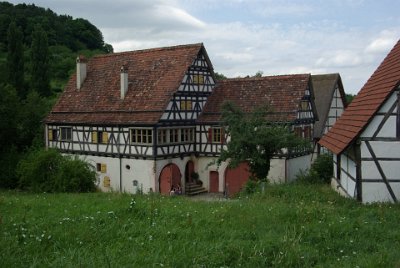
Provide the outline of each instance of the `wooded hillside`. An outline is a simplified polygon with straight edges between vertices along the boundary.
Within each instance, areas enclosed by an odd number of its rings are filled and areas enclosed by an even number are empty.
[[[47,35],[49,50],[49,70],[51,86],[55,92],[59,92],[75,67],[75,59],[78,54],[83,54],[89,57],[95,54],[109,53],[114,51],[112,46],[104,42],[102,34],[98,28],[85,19],[79,18],[74,18],[68,15],[58,15],[51,10],[36,6],[33,4],[20,4],[14,5],[7,2],[0,2],[0,83],[5,81],[4,72],[6,55],[8,46],[7,33],[10,23],[15,22],[17,27],[21,29],[23,35],[22,42],[24,48],[25,68],[29,67],[30,60],[28,56],[32,42],[32,36],[35,26],[40,25]]]
[[[49,9],[23,4],[14,5],[7,2],[0,2],[0,158],[0,164],[3,168],[2,176],[0,176],[0,187],[9,188],[21,187],[23,183],[18,173],[19,163],[34,151],[44,147],[43,129],[42,122],[50,110],[71,74],[75,69],[75,60],[78,55],[84,55],[88,58],[96,54],[112,53],[113,49],[111,45],[105,43],[101,31],[87,20],[79,18],[75,19],[67,15],[58,15]]]

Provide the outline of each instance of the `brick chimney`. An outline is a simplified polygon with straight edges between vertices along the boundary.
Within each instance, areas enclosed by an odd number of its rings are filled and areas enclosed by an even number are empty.
[[[76,58],[77,67],[77,89],[79,90],[81,87],[86,77],[87,71],[86,65],[87,66],[86,62],[87,62],[86,58],[82,55],[81,55]]]
[[[126,64],[125,63],[122,67],[121,65],[120,74],[120,96],[122,100],[125,98],[128,88],[128,68]]]

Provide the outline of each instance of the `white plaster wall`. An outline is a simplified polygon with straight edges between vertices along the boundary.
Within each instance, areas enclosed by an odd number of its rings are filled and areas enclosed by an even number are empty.
[[[354,162],[344,154],[342,154],[341,157],[341,166],[342,170],[344,170],[348,173],[341,171],[341,175],[340,182],[343,187],[351,197],[355,197],[355,186],[356,184],[348,174],[349,174],[354,178],[356,178],[356,167],[355,162]]]
[[[363,203],[382,202],[393,202],[393,200],[390,195],[389,191],[384,183],[373,183],[369,182],[371,183],[363,183],[362,186],[362,199]],[[398,200],[400,196],[400,183],[396,182],[396,183],[392,182],[391,184],[390,182],[391,187],[397,198]]]
[[[400,158],[400,141],[393,142],[375,141],[371,141],[370,144],[377,158]],[[366,142],[362,142],[361,147],[361,157],[364,158],[368,158],[372,157],[365,143]]]
[[[310,168],[311,164],[311,154],[307,154],[309,155],[299,156],[301,157],[292,158],[287,160],[287,172],[286,181],[290,182],[295,180],[296,179],[296,175],[301,171],[299,170],[305,170]]]
[[[377,137],[396,137],[396,116],[392,115],[386,122],[383,127],[379,132]],[[384,117],[384,115],[376,115],[371,121],[368,125],[366,129],[361,133],[360,137],[372,137],[377,128]],[[397,99],[397,94],[395,91],[378,111],[380,113],[386,113]],[[397,112],[395,108],[394,113]]]
[[[104,173],[100,172],[96,172],[98,177],[97,185],[99,189],[106,192],[109,191],[120,191],[119,162],[119,158],[104,157],[100,156],[84,155],[78,155],[74,154],[72,157],[76,156],[92,165],[96,169],[96,164],[98,163],[102,164],[106,164],[106,172]],[[104,179],[107,175],[110,179],[110,187],[104,187]]]
[[[268,174],[268,178],[269,182],[274,183],[282,183],[286,181],[286,176],[287,172],[286,167],[286,159],[284,158],[272,158],[270,164],[270,170]]]
[[[122,158],[120,163],[120,158],[86,155],[78,155],[74,154],[69,156],[75,157],[76,156],[92,165],[96,171],[96,164],[106,164],[106,172],[104,173],[98,171],[97,174],[98,180],[96,184],[99,189],[104,192],[113,191],[120,191],[134,194],[137,193],[138,188],[142,189],[144,193],[148,193],[151,187],[154,192],[155,187],[154,164],[154,160],[128,159]],[[110,187],[104,187],[104,179],[107,175],[110,179]],[[137,187],[133,186],[133,181],[137,179],[138,185]],[[122,174],[122,180],[120,180],[120,174]],[[129,164],[130,169],[126,168]]]
[[[155,162],[154,160],[132,159],[125,159],[124,157],[121,161],[122,185],[122,191],[134,194],[141,190],[145,193],[155,190],[155,179],[154,168]],[[137,182],[137,186],[134,186],[133,182],[136,180]]]

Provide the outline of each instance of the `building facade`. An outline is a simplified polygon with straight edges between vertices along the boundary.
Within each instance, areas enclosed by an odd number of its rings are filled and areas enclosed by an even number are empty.
[[[220,111],[213,111],[233,92],[239,93],[239,98],[231,98],[243,108],[253,107],[260,103],[270,102],[278,111],[279,119],[290,123],[297,134],[311,140],[314,123],[317,117],[313,100],[313,91],[310,75],[295,75],[257,78],[231,79],[224,82],[216,82],[212,64],[202,43],[96,56],[89,60],[82,57],[77,58],[77,72],[71,77],[62,94],[45,121],[46,147],[57,148],[63,153],[76,155],[92,164],[98,175],[98,187],[104,191],[112,190],[131,193],[142,192],[159,192],[165,194],[169,193],[172,187],[180,186],[184,191],[198,179],[202,181],[202,189],[211,192],[237,192],[241,187],[230,181],[237,181],[236,177],[247,177],[243,181],[247,180],[249,174],[245,165],[230,170],[225,163],[218,167],[212,163],[229,140],[220,121]],[[286,181],[292,179],[299,168],[309,165],[310,154],[302,152],[295,154],[277,155],[271,171],[275,181]],[[236,91],[238,83],[249,90]],[[241,103],[239,99],[248,99],[248,103]],[[283,101],[279,100],[279,96],[286,97]]]

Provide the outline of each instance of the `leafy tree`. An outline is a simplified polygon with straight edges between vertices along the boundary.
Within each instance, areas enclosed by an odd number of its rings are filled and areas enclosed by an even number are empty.
[[[222,119],[226,127],[226,133],[231,137],[225,149],[223,149],[217,161],[218,165],[223,161],[229,161],[229,167],[237,167],[242,161],[247,161],[251,172],[255,178],[263,180],[267,178],[268,173],[270,169],[270,162],[273,156],[286,148],[292,149],[301,146],[311,146],[306,141],[295,136],[291,131],[289,126],[284,124],[274,123],[267,120],[268,115],[271,111],[267,106],[255,108],[252,113],[245,113],[231,102],[225,102],[222,107]]]
[[[44,129],[42,123],[42,121],[49,111],[50,109],[49,101],[40,96],[36,91],[31,91],[28,95],[26,99],[21,104],[20,110],[21,109],[19,122],[19,126],[18,147],[22,149],[26,149],[30,147],[33,143],[35,141],[39,140],[41,145],[43,146],[43,137]]]
[[[42,96],[50,96],[51,94],[50,84],[49,69],[49,51],[48,44],[47,35],[40,25],[36,25],[36,26],[32,35],[31,56],[31,89],[36,91]]]
[[[223,74],[216,72],[214,73],[215,75],[216,80],[224,80],[228,78]]]
[[[18,113],[19,100],[15,88],[10,85],[6,84],[0,84],[0,137],[0,150],[8,148],[16,142],[17,133]]]
[[[17,27],[15,22],[11,22],[8,29],[7,34],[8,47],[8,51],[6,63],[7,67],[7,79],[8,83],[12,85],[17,90],[18,94],[21,98],[25,97],[26,93],[24,89],[24,69],[23,50],[23,46],[22,42],[23,36],[21,29]]]
[[[257,71],[255,75],[252,77],[262,77],[263,73],[263,72],[259,70],[260,71]]]
[[[350,104],[352,101],[354,99],[355,95],[349,94],[345,94],[345,97],[347,104]]]

